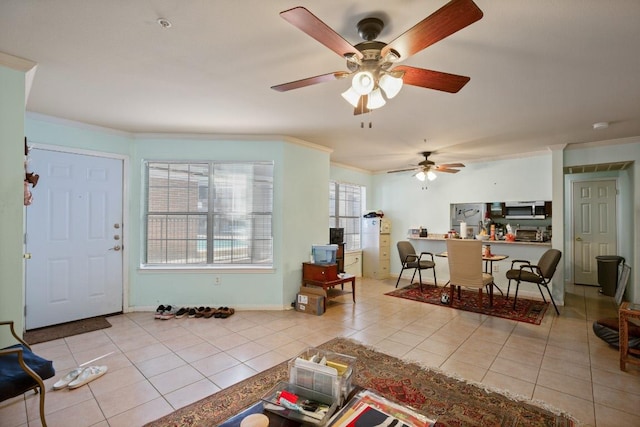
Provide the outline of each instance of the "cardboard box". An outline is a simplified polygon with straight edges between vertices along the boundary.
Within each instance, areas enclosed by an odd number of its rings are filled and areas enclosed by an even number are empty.
[[[326,292],[321,287],[301,286],[300,290],[296,297],[295,311],[298,311],[316,315],[322,315],[325,311]]]

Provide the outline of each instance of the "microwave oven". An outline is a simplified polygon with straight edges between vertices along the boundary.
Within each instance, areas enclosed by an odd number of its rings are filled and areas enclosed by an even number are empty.
[[[505,219],[546,219],[545,206],[545,201],[522,201],[520,202],[505,202]]]

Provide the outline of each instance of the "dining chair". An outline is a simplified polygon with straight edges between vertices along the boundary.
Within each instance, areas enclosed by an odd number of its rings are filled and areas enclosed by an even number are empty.
[[[517,298],[519,286],[521,282],[535,283],[538,287],[544,302],[547,302],[542,290],[542,286],[546,289],[557,314],[560,314],[549,288],[551,281],[561,257],[561,251],[554,249],[549,249],[543,253],[536,266],[527,260],[512,260],[511,269],[507,271],[506,276],[509,281],[506,298],[508,299],[512,279],[516,281],[516,290],[513,307],[516,307]]]
[[[482,242],[478,240],[454,239],[447,239],[447,257],[449,266],[450,280],[450,301],[453,302],[455,288],[457,287],[458,291],[458,299],[460,299],[460,288],[464,287],[478,289],[478,307],[482,308],[482,297],[483,289],[486,287],[489,295],[489,305],[493,306],[493,293],[494,279],[491,274],[483,272],[482,249]]]
[[[421,275],[421,270],[433,269],[434,283],[437,288],[437,283],[434,258],[432,252],[422,252],[418,256],[413,246],[410,241],[400,241],[396,243],[401,262],[402,268],[397,280],[396,287],[397,288],[401,277],[405,269],[414,269],[411,281],[412,284],[417,271],[419,278],[420,290],[423,291],[423,285]],[[430,257],[430,260],[425,258]]]

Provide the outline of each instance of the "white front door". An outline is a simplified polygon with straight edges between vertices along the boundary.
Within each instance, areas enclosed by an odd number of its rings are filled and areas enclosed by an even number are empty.
[[[573,182],[573,214],[574,222],[573,226],[574,248],[574,283],[598,286],[597,277],[597,265],[596,256],[603,255],[617,255],[616,230],[616,180],[600,180],[598,181]]]
[[[33,190],[33,203],[26,208],[26,250],[32,255],[26,263],[26,328],[30,329],[122,311],[123,307],[123,252],[122,248],[123,186],[123,160],[89,155],[68,153],[34,148],[30,153],[29,169],[38,173],[41,177]]]

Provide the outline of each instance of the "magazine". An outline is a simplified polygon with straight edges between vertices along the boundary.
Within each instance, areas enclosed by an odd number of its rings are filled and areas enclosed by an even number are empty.
[[[329,425],[333,427],[372,427],[376,426],[395,427],[425,427],[434,425],[436,421],[430,419],[423,415],[418,413],[414,409],[390,401],[369,390],[364,390],[356,395],[345,408],[340,411]]]

